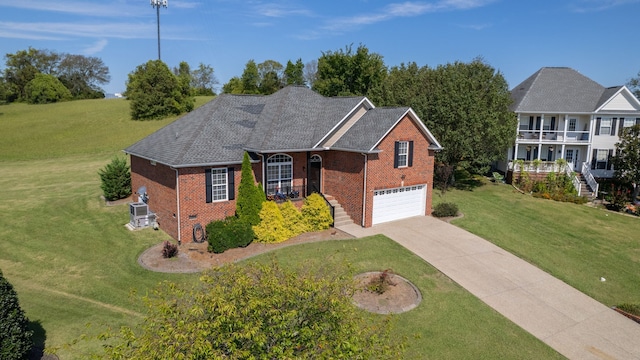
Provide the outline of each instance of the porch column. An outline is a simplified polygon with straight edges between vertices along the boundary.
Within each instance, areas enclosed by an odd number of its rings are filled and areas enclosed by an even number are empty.
[[[561,159],[564,159],[565,157],[565,144],[563,143],[561,147]]]
[[[541,114],[541,119],[539,133],[539,141],[542,141],[543,134],[544,124],[545,117],[544,114]],[[538,156],[538,160],[540,157],[541,156]]]
[[[567,137],[568,121],[568,114],[565,114],[564,117],[564,127],[563,138],[563,142],[566,142]],[[563,146],[563,156],[564,154],[564,144]]]

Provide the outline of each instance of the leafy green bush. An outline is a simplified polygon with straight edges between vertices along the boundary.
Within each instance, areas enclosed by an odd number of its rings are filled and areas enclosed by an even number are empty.
[[[43,104],[64,101],[72,100],[72,94],[59,79],[52,75],[37,73],[33,79],[26,84],[25,88],[26,100],[32,104]]]
[[[289,239],[293,233],[285,222],[279,207],[274,201],[265,201],[260,212],[260,216],[261,222],[257,225],[252,227],[255,234],[256,241],[263,243],[277,243]]]
[[[291,236],[292,237],[299,235],[308,231],[309,227],[302,214],[300,210],[289,200],[288,200],[279,205],[280,209],[284,222],[292,233]]]
[[[33,344],[32,340],[33,332],[28,329],[28,320],[19,305],[18,297],[12,286],[0,271],[0,359],[7,360],[14,360],[25,359]]]
[[[254,184],[254,178],[248,153],[245,152],[241,172],[241,181],[239,186],[236,207],[236,216],[241,219],[245,220],[255,227],[260,221],[260,211],[265,200],[265,194],[260,184]]]
[[[146,300],[147,315],[138,328],[123,327],[118,333],[109,332],[100,337],[105,341],[104,354],[98,358],[123,359],[403,359],[404,339],[393,336],[389,317],[372,317],[353,306],[351,295],[355,291],[351,274],[347,271],[337,271],[332,267],[330,272],[317,265],[306,263],[297,271],[285,269],[276,263],[266,264],[253,262],[244,266],[232,264],[210,270],[198,278],[197,282],[165,283]]]
[[[307,224],[309,231],[316,231],[328,229],[333,223],[333,219],[329,208],[322,196],[316,193],[313,193],[305,199],[301,210],[303,218]]]
[[[234,216],[226,218],[225,220],[213,221],[206,226],[206,231],[208,238],[208,252],[221,253],[231,248],[246,247],[253,241],[254,235],[251,224]]]
[[[436,205],[433,210],[432,215],[436,217],[450,217],[457,216],[458,214],[458,206],[454,203],[444,202]]]
[[[111,163],[106,165],[106,167],[98,171],[101,181],[101,187],[104,197],[108,200],[116,200],[125,198],[131,195],[131,176],[129,167],[126,158],[118,157],[114,157]]]

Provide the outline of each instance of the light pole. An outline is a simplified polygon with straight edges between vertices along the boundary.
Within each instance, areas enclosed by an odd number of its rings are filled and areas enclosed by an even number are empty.
[[[155,8],[156,8],[157,14],[157,27],[158,49],[158,60],[161,60],[160,41],[160,8],[162,7],[167,8],[168,6],[168,0],[150,0],[151,6]]]

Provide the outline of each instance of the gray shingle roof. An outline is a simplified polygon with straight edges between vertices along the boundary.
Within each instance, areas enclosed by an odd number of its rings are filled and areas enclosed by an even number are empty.
[[[263,152],[293,150],[309,150],[316,144],[366,98],[362,97],[324,97],[305,87],[289,86],[269,96],[253,95],[237,95],[223,94],[206,104],[125,149],[127,153],[175,167],[199,166],[235,163],[241,162],[245,149]]]
[[[514,112],[552,112],[575,113],[586,113],[593,112],[601,102],[606,89],[601,85],[570,68],[564,67],[544,67],[512,89],[511,95],[514,102],[511,107]]]
[[[409,109],[407,106],[402,108],[375,108],[368,111],[331,147],[346,150],[369,152],[377,143],[391,128]]]

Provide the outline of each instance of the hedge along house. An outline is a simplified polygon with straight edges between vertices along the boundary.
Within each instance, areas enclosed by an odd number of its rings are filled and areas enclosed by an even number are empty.
[[[412,216],[430,214],[435,152],[442,148],[411,108],[377,108],[365,97],[324,97],[305,87],[289,86],[271,95],[237,95],[223,94],[199,108],[125,149],[131,158],[132,189],[145,188],[149,209],[157,214],[157,224],[177,241],[192,242],[194,227],[234,215],[244,151],[250,154],[255,181],[262,184],[268,199],[300,199],[314,192],[338,202],[354,222],[364,227]]]

